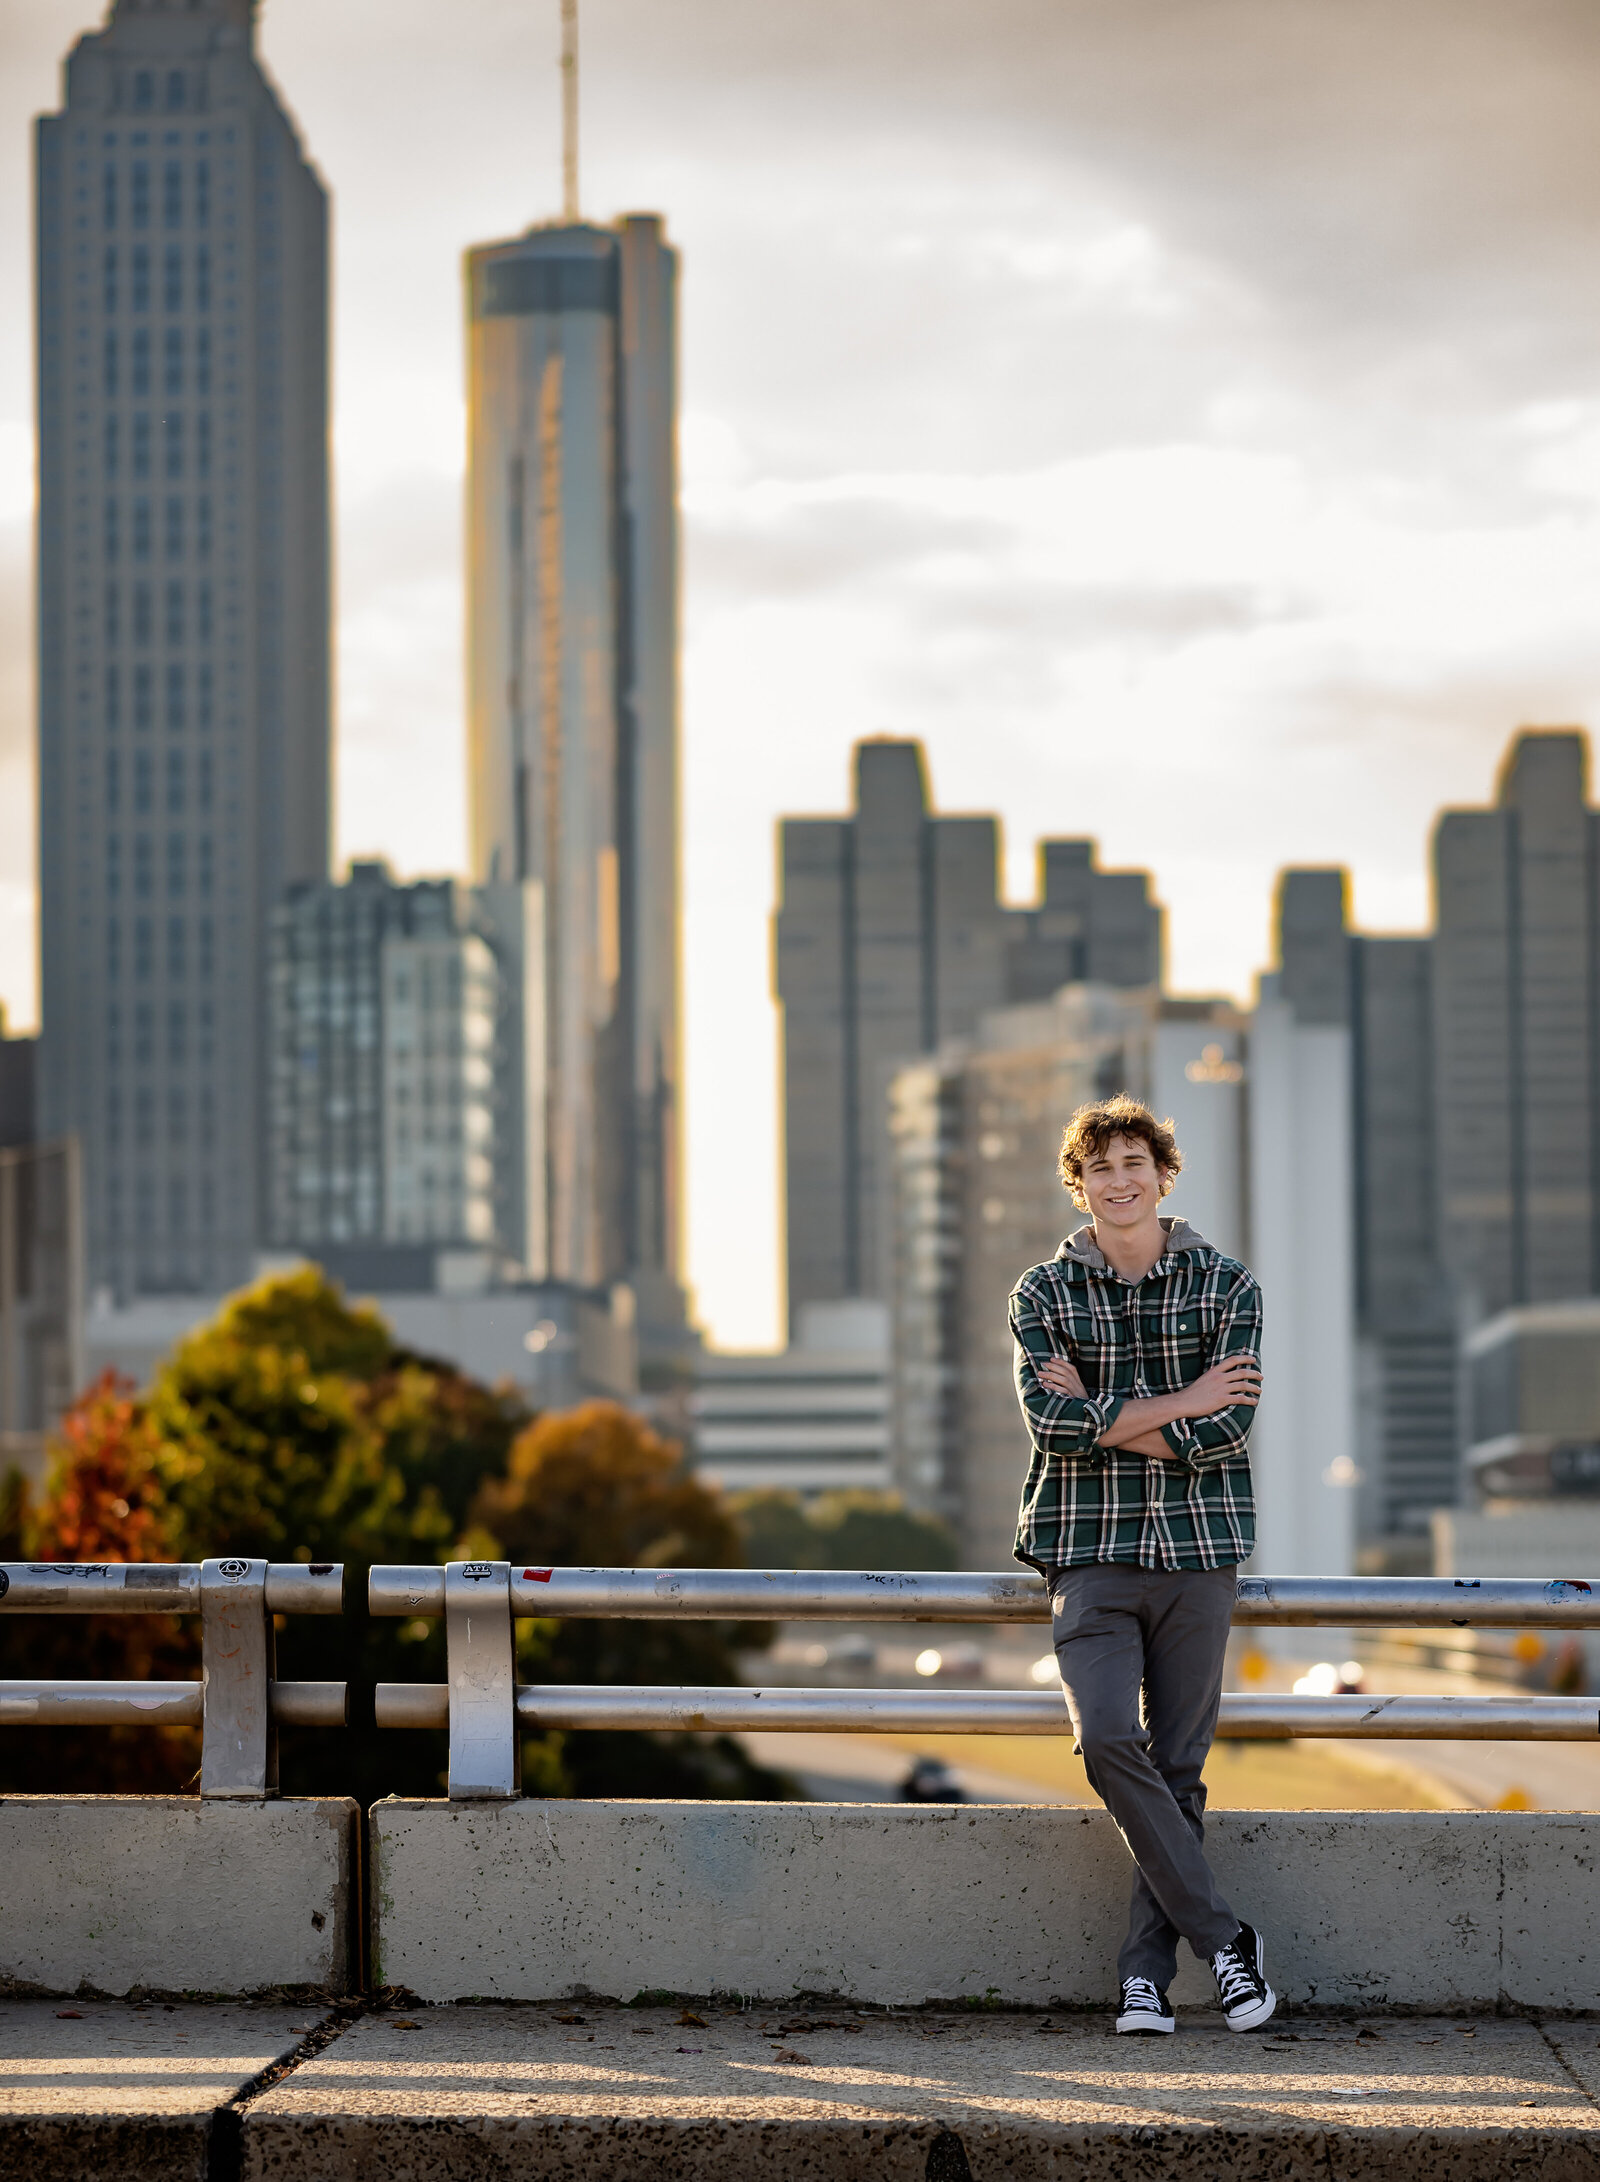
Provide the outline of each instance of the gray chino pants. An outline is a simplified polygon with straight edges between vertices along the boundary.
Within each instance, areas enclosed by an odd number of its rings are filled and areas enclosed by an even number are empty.
[[[1240,1920],[1221,1897],[1203,1853],[1205,1790],[1201,1775],[1216,1727],[1236,1570],[1148,1570],[1133,1566],[1102,1563],[1056,1571],[1050,1579],[1055,1645],[1064,1691],[1091,1786],[1104,1801],[1136,1862],[1128,1936],[1119,1956],[1119,1977],[1146,1976],[1165,1989],[1175,1972],[1180,1936],[1206,1961],[1238,1932]]]

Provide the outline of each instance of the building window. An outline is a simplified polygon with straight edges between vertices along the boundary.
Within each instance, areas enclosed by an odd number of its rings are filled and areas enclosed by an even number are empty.
[[[170,980],[181,981],[186,973],[186,927],[182,917],[175,916],[168,919],[167,940],[167,973]]]
[[[211,388],[211,339],[209,327],[201,326],[195,333],[195,392],[201,395],[208,395]]]
[[[203,917],[198,920],[196,931],[197,945],[197,967],[200,978],[205,981],[211,977],[213,965],[213,932],[211,918]]]
[[[195,633],[199,642],[209,643],[212,633],[212,593],[209,581],[203,580],[196,586],[195,601]]]
[[[105,591],[105,641],[108,647],[114,647],[120,642],[120,597],[118,584],[114,580],[107,583]]]
[[[138,497],[133,504],[132,515],[132,553],[136,560],[145,561],[151,557],[152,529],[150,504],[147,498]]]
[[[170,749],[167,754],[167,793],[166,806],[169,815],[182,815],[185,801],[185,765],[184,754],[181,749]]]
[[[163,168],[163,224],[168,230],[179,228],[182,223],[182,168],[178,161],[169,159]]]
[[[135,74],[133,89],[133,106],[136,111],[150,111],[154,105],[154,74],[148,70],[141,70]]]
[[[103,309],[108,316],[116,313],[118,306],[118,252],[115,244],[106,246],[103,258]]]
[[[148,396],[150,389],[151,363],[150,333],[148,328],[140,328],[133,333],[131,340],[130,379],[130,392],[135,397]]]
[[[118,180],[116,167],[108,161],[103,168],[102,211],[104,228],[108,233],[116,230],[118,218]]]
[[[177,732],[182,730],[185,724],[185,671],[182,662],[169,662],[166,672],[167,727],[170,731]]]
[[[105,806],[108,816],[118,816],[120,804],[120,753],[113,749],[105,753]]]
[[[164,344],[164,391],[169,396],[179,395],[182,391],[182,333],[180,328],[172,327],[166,330]]]
[[[132,418],[132,456],[131,471],[136,482],[149,479],[151,463],[151,423],[148,413],[136,412]]]
[[[133,891],[135,900],[146,901],[150,899],[153,891],[153,869],[150,838],[145,835],[137,835],[134,841],[134,860]],[[146,936],[146,950],[148,947],[148,920],[141,920]]]
[[[209,495],[202,495],[197,498],[195,509],[196,521],[195,545],[197,556],[203,559],[209,556],[211,545],[211,503]]]
[[[119,981],[121,972],[120,923],[115,916],[108,920],[106,932],[108,975],[112,981]],[[108,893],[115,900],[118,889],[118,882],[108,860]],[[107,850],[114,851],[118,843],[113,836]]]
[[[209,899],[212,892],[212,842],[209,835],[202,835],[197,842],[197,892],[202,899]]]
[[[152,727],[153,700],[153,674],[149,664],[140,663],[133,669],[133,727],[136,732],[147,731]]]
[[[148,312],[150,302],[150,254],[148,246],[140,244],[133,247],[130,253],[130,308],[135,313]]]
[[[209,412],[200,412],[196,420],[196,475],[203,480],[209,478],[211,453],[211,423]]]
[[[187,863],[184,837],[180,834],[170,834],[167,843],[167,895],[170,900],[180,900],[185,896]]]
[[[107,498],[104,509],[104,556],[107,563],[115,563],[119,556],[120,543],[119,505],[116,498]]]
[[[170,480],[181,478],[183,473],[183,415],[181,411],[168,412],[165,418],[165,475]]]
[[[182,309],[182,275],[183,263],[181,245],[169,244],[165,251],[163,265],[163,307],[168,314],[175,314]]]
[[[142,647],[150,645],[153,634],[152,594],[150,585],[141,582],[135,585],[132,592],[132,633],[134,645]]]
[[[209,310],[211,297],[210,284],[210,255],[207,246],[203,244],[197,248],[195,264],[195,302],[197,310],[204,312]]]
[[[115,329],[106,331],[103,347],[103,380],[105,397],[112,399],[117,397],[119,383],[118,360],[118,339]]]
[[[197,806],[201,812],[209,812],[212,798],[212,758],[209,750],[203,748],[197,756]]]
[[[178,496],[168,496],[165,506],[165,554],[168,561],[182,558],[183,546],[183,502]]]
[[[210,730],[213,720],[213,694],[212,671],[210,663],[202,661],[196,668],[196,699],[195,704],[197,728],[203,731]]]
[[[135,751],[133,762],[134,808],[135,815],[150,816],[152,805],[152,783],[153,773],[151,755],[147,749],[140,748]]]
[[[119,462],[119,421],[116,413],[106,416],[104,431],[104,474],[108,481],[115,480],[118,474]]]
[[[115,662],[107,665],[105,673],[105,724],[108,731],[114,733],[120,728],[120,700],[121,694],[120,671]]]
[[[194,224],[203,229],[209,222],[209,193],[210,177],[208,161],[201,159],[196,164],[194,176]]]
[[[169,648],[181,646],[184,640],[184,594],[181,582],[174,580],[167,583],[166,594],[165,640]]]

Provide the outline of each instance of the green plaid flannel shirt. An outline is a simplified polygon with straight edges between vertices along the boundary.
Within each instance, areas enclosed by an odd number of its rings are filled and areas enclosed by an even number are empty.
[[[1017,1389],[1033,1448],[1021,1503],[1015,1557],[1044,1571],[1104,1561],[1154,1568],[1217,1568],[1241,1563],[1254,1546],[1254,1508],[1247,1442],[1255,1409],[1241,1405],[1163,1426],[1172,1457],[1151,1457],[1099,1444],[1127,1397],[1159,1395],[1190,1384],[1224,1354],[1261,1351],[1261,1292],[1248,1270],[1211,1247],[1182,1219],[1163,1219],[1169,1245],[1139,1283],[1112,1271],[1085,1226],[1063,1244],[1055,1258],[1024,1273],[1009,1301]],[[1070,1358],[1088,1391],[1087,1399],[1052,1394],[1039,1381],[1039,1368],[1052,1354]]]

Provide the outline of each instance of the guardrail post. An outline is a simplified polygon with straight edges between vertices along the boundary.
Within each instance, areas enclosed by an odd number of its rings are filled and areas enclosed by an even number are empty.
[[[266,1606],[267,1561],[253,1559],[208,1559],[201,1564],[200,1590],[203,1654],[203,1719],[201,1793],[203,1799],[261,1799],[277,1792],[277,1735],[271,1719],[270,1690],[275,1663],[273,1622]]]
[[[449,1705],[449,1754],[448,1795],[451,1800],[510,1800],[520,1795],[520,1740],[516,1725],[513,1627],[508,1562],[448,1562],[444,1573]]]

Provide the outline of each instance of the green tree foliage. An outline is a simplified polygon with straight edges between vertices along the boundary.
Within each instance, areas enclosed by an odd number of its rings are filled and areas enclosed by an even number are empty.
[[[742,1565],[742,1539],[723,1499],[686,1470],[679,1450],[618,1403],[592,1402],[570,1412],[541,1416],[517,1438],[504,1477],[486,1480],[472,1506],[472,1522],[512,1562],[544,1566],[728,1567]],[[767,1640],[769,1630],[693,1621],[556,1620],[525,1626],[521,1670],[524,1679],[584,1683],[726,1684],[738,1680],[733,1648]],[[796,1792],[784,1778],[753,1765],[730,1737],[588,1732],[548,1739],[525,1750],[525,1772],[557,1777],[566,1792],[584,1795],[710,1795],[765,1801]]]
[[[350,1306],[318,1270],[307,1268],[246,1290],[176,1348],[143,1396],[102,1381],[65,1418],[39,1510],[19,1523],[30,1557],[195,1560],[226,1553],[346,1563],[346,1612],[340,1621],[289,1617],[278,1630],[278,1672],[284,1679],[347,1679],[351,1684],[350,1732],[285,1730],[280,1765],[286,1793],[437,1794],[446,1762],[442,1735],[378,1734],[371,1718],[375,1680],[444,1680],[442,1625],[368,1620],[365,1577],[373,1561],[439,1561],[448,1556],[467,1505],[487,1474],[500,1470],[528,1413],[518,1400],[480,1387],[449,1366],[396,1348],[376,1311]],[[6,1625],[8,1672],[185,1679],[200,1672],[196,1621],[150,1623],[139,1617],[92,1623],[19,1619]],[[178,1787],[198,1766],[198,1736],[62,1730],[0,1737],[0,1783],[151,1790]]]
[[[285,1793],[439,1795],[447,1757],[443,1734],[377,1732],[371,1712],[374,1682],[445,1680],[443,1623],[368,1619],[366,1574],[373,1561],[439,1562],[459,1551],[584,1564],[729,1565],[740,1561],[741,1538],[723,1503],[686,1473],[677,1451],[624,1409],[604,1403],[534,1421],[514,1395],[488,1390],[447,1365],[396,1346],[377,1312],[353,1305],[309,1267],[246,1290],[177,1347],[144,1395],[108,1376],[86,1392],[63,1422],[37,1508],[15,1478],[0,1484],[0,1541],[6,1558],[192,1560],[227,1554],[346,1563],[346,1611],[341,1620],[289,1616],[277,1632],[279,1676],[351,1683],[350,1731],[284,1730],[280,1772]],[[769,1796],[786,1792],[783,1780],[751,1766],[736,1743],[705,1738],[588,1735],[530,1743],[524,1778],[530,1792]],[[530,1680],[734,1681],[730,1644],[753,1634],[689,1623],[523,1624],[523,1672]],[[172,1791],[194,1776],[200,1754],[195,1730],[9,1730],[0,1740],[0,1789]],[[201,1665],[194,1617],[6,1618],[4,1673],[121,1679],[194,1679]]]
[[[937,1518],[909,1512],[897,1494],[853,1490],[821,1494],[808,1504],[792,1492],[766,1491],[733,1495],[728,1506],[742,1534],[744,1561],[752,1567],[915,1570],[947,1570],[960,1566],[958,1542],[949,1527]]]

